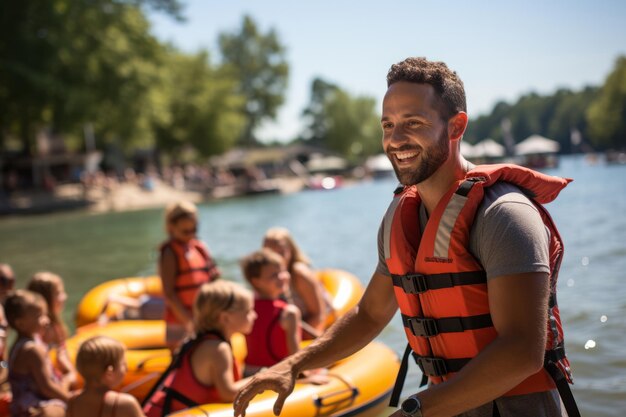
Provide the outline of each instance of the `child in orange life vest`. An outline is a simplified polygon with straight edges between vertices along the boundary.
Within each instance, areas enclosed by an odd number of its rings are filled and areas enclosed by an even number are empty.
[[[56,274],[49,272],[37,272],[31,279],[27,285],[27,289],[33,292],[40,294],[44,299],[46,303],[50,324],[45,330],[42,335],[42,340],[49,348],[56,348],[56,355],[55,370],[67,381],[73,386],[76,381],[76,373],[75,368],[68,356],[65,344],[68,334],[67,328],[62,318],[62,314],[67,298],[67,294],[64,288],[63,280]]]
[[[41,340],[41,335],[49,323],[46,304],[44,300],[40,295],[27,290],[18,290],[8,296],[5,302],[5,311],[9,325],[17,331],[17,338],[10,350],[8,363],[9,369],[9,380],[13,396],[10,408],[12,417],[29,417],[35,415],[48,417],[65,416],[65,404],[69,396],[68,385],[54,374],[52,364],[47,354],[47,348]]]
[[[271,366],[297,351],[301,340],[300,317],[300,311],[296,306],[285,302],[281,298],[289,289],[290,276],[282,257],[270,249],[264,248],[249,255],[241,260],[241,268],[246,279],[254,289],[255,295],[254,307],[258,317],[251,333],[246,338],[248,354],[245,363],[245,376],[252,375],[265,367]]]
[[[80,393],[68,400],[66,417],[80,417],[84,416],[103,417],[145,417],[137,400],[129,394],[116,392],[113,389],[121,384],[126,373],[127,369],[124,346],[117,340],[102,336],[96,336],[84,341],[79,348],[76,359],[76,366],[84,381],[84,387]]]
[[[231,402],[237,393],[248,381],[242,379],[229,341],[234,333],[249,333],[257,316],[253,308],[253,298],[251,292],[240,285],[229,281],[219,280],[202,286],[197,295],[194,305],[194,319],[196,334],[194,338],[186,342],[175,356],[171,364],[151,393],[147,395],[143,409],[148,417],[156,417],[163,416],[175,411],[201,404],[220,402]]]
[[[166,331],[166,340],[169,347],[173,350],[181,343],[185,336],[193,333],[192,308],[194,298],[201,285],[212,281],[218,278],[220,273],[204,244],[196,238],[198,224],[197,213],[197,208],[192,202],[182,201],[167,206],[165,213],[165,223],[169,239],[161,245],[159,261],[159,273],[161,278],[166,305],[165,320],[167,324]]]

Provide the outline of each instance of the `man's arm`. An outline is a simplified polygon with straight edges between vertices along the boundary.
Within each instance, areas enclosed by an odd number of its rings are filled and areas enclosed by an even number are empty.
[[[274,415],[279,414],[288,395],[292,392],[297,375],[302,371],[326,366],[359,350],[375,338],[391,319],[397,310],[397,303],[395,299],[391,278],[375,272],[361,300],[357,306],[341,318],[322,335],[307,347],[265,371],[254,376],[249,384],[240,391],[234,403],[235,416],[245,415],[245,411],[252,398],[265,390],[273,390],[279,394],[274,406]]]
[[[548,274],[538,272],[509,275],[492,278],[488,281],[489,303],[493,324],[498,333],[497,338],[467,364],[453,379],[434,386],[418,394],[422,404],[422,412],[425,417],[450,416],[475,408],[499,397],[542,368],[546,341],[546,328],[549,290],[549,281]],[[399,411],[392,416],[402,416]]]

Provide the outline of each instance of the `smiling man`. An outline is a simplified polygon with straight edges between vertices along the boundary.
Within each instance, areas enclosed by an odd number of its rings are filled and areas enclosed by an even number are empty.
[[[391,161],[401,186],[397,188],[378,232],[379,262],[360,303],[310,346],[255,377],[240,393],[234,404],[236,416],[243,414],[250,400],[261,391],[271,389],[279,393],[274,412],[278,415],[287,396],[293,389],[295,378],[302,370],[325,366],[360,349],[378,335],[399,308],[409,345],[403,361],[412,354],[429,383],[427,388],[418,392],[418,381],[412,381],[412,394],[393,417],[412,416],[564,416],[559,391],[570,417],[579,415],[567,383],[571,380],[556,298],[556,281],[562,254],[562,244],[557,230],[542,204],[552,201],[569,181],[511,165],[488,165],[475,167],[462,157],[459,144],[468,122],[463,83],[444,63],[418,58],[409,58],[392,66],[388,74],[382,114],[383,148]],[[392,396],[392,403],[397,403],[397,390]]]

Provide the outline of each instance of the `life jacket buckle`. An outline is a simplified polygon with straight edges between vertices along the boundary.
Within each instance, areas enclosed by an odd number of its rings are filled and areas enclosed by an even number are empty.
[[[424,292],[428,290],[428,285],[426,280],[426,276],[421,274],[408,274],[401,277],[401,285],[405,293],[410,294],[419,294]]]
[[[430,318],[410,317],[406,319],[411,331],[414,336],[425,337],[431,337],[439,334],[439,332],[436,321],[437,320]]]
[[[428,357],[420,356],[416,358],[416,362],[423,374],[432,377],[440,377],[448,374],[446,363],[444,359],[435,357]]]

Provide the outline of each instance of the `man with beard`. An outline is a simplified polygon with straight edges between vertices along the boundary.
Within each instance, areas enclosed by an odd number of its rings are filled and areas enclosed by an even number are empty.
[[[509,165],[474,166],[461,157],[459,144],[468,122],[463,83],[444,63],[418,58],[409,58],[392,66],[387,76],[388,89],[384,97],[382,119],[383,147],[401,184],[380,226],[378,237],[379,262],[360,303],[311,345],[255,377],[239,394],[234,404],[235,416],[243,415],[249,402],[257,393],[270,388],[279,394],[273,410],[278,416],[299,372],[328,365],[357,351],[377,336],[400,308],[409,346],[403,360],[404,366],[411,352],[429,383],[427,388],[407,398],[392,416],[535,416],[564,416],[559,391],[571,417],[578,415],[566,381],[571,381],[556,298],[556,280],[562,253],[562,243],[554,225],[541,203],[550,202],[569,181]],[[398,386],[391,402],[397,402]]]

